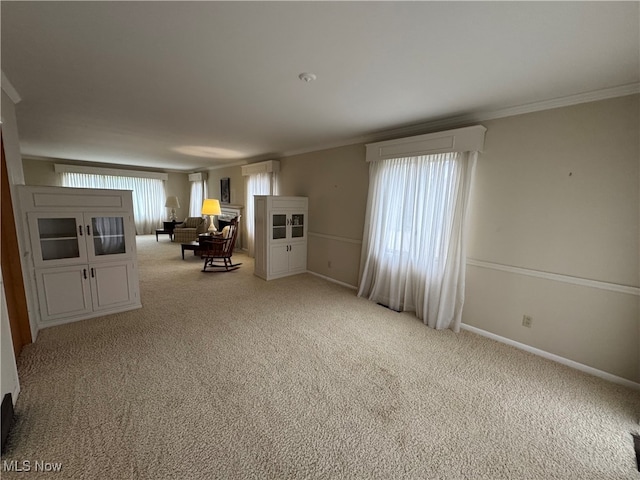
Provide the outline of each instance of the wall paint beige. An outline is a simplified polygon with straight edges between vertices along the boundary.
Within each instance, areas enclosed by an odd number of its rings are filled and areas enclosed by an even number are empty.
[[[487,129],[485,149],[478,162],[472,200],[469,230],[468,257],[477,260],[635,287],[639,286],[640,132],[638,95],[634,95],[484,122]],[[640,314],[638,296],[470,266],[468,272],[463,322],[476,327],[636,382],[640,381],[638,364],[640,340],[639,330]],[[533,328],[521,326],[523,314],[533,316]]]
[[[188,174],[184,173],[172,173],[168,173],[168,178],[165,184],[166,196],[177,196],[180,204],[180,208],[176,209],[176,219],[179,221],[183,221],[188,215],[189,208],[190,188],[188,181]],[[170,215],[170,209],[165,208],[166,219],[168,220]]]
[[[638,95],[634,95],[484,122],[487,129],[484,151],[478,163],[474,185],[468,254],[471,258],[545,271],[635,286],[639,284],[638,213],[639,144],[638,115]]]
[[[241,166],[233,166],[231,167],[213,169],[208,171],[208,187],[209,197],[212,198],[221,199],[221,187],[220,180],[223,178],[230,178],[230,203],[237,205],[245,205],[245,182],[241,170]]]
[[[245,191],[245,179],[242,175],[241,166],[236,166],[213,169],[208,171],[208,181],[207,185],[209,198],[221,199],[221,187],[220,180],[223,178],[229,178],[230,192],[230,204],[246,206]],[[240,237],[237,243],[242,248],[249,244],[246,235],[246,214],[240,221],[241,226],[239,231]]]
[[[44,186],[60,186],[60,175],[55,172],[54,167],[55,162],[51,160],[47,160],[23,158],[22,162],[24,171],[25,183],[27,185]]]
[[[353,286],[357,285],[362,237],[368,187],[368,166],[365,160],[365,145],[359,144],[287,157],[280,160],[282,169],[279,174],[280,194],[285,195],[296,195],[309,197],[309,219],[308,270]]]

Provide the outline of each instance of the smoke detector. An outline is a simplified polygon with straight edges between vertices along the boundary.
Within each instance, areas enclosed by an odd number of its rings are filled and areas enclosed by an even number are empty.
[[[304,72],[298,75],[299,79],[303,81],[308,83],[309,82],[316,80],[317,76],[315,74],[306,72]]]

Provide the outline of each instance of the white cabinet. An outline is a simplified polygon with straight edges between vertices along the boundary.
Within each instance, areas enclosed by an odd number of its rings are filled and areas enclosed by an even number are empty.
[[[254,196],[255,208],[255,267],[254,274],[266,280],[306,272],[307,258],[308,198],[304,197]]]
[[[24,213],[31,244],[31,258],[33,265],[33,280],[38,299],[40,326],[49,326],[140,307],[131,191],[81,189],[52,187],[24,187],[20,189],[21,208]]]

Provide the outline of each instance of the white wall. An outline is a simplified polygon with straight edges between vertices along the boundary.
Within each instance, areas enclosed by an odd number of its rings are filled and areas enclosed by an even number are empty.
[[[478,162],[472,200],[468,256],[483,263],[468,267],[464,323],[636,382],[640,381],[638,365],[640,312],[638,295],[624,292],[626,286],[639,287],[640,131],[638,95],[634,95],[483,122],[487,129],[485,149]],[[532,329],[521,326],[524,313],[533,317]],[[535,277],[540,271],[562,275],[553,279]],[[589,286],[565,283],[583,279],[596,281]],[[517,272],[494,269],[505,266],[520,267]],[[604,289],[617,286],[624,286],[618,292]]]

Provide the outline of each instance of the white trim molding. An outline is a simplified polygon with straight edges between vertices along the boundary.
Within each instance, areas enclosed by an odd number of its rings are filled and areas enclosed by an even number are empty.
[[[270,160],[262,162],[256,163],[241,166],[242,176],[246,176],[253,175],[261,173],[275,173],[279,172],[280,168],[280,162],[277,160]]]
[[[355,244],[360,245],[362,244],[362,240],[354,239],[343,237],[331,235],[315,232],[309,231],[307,235],[331,240],[347,243]]]
[[[605,290],[631,295],[640,296],[640,288],[636,287],[595,280],[554,273],[512,266],[472,259],[467,259],[467,265],[511,273],[571,284]]]
[[[165,181],[168,180],[168,174],[164,173],[132,170],[109,168],[104,168],[87,166],[64,164],[54,164],[55,173],[62,173],[64,172],[89,174],[114,176],[135,177],[156,179]]]
[[[310,270],[307,270],[306,274],[307,273],[316,276],[325,280],[329,282],[334,283],[353,290],[357,290],[359,288],[358,287],[335,279],[318,273]]]
[[[640,391],[640,384],[632,381],[580,363],[545,351],[498,335],[492,333],[463,323],[460,328],[471,332],[514,347],[519,349],[564,365],[598,377],[608,381],[628,387],[635,390]]]
[[[482,151],[484,146],[484,140],[486,128],[480,125],[440,132],[373,143],[366,145],[366,158],[367,162],[393,158],[409,157],[449,152]]]

